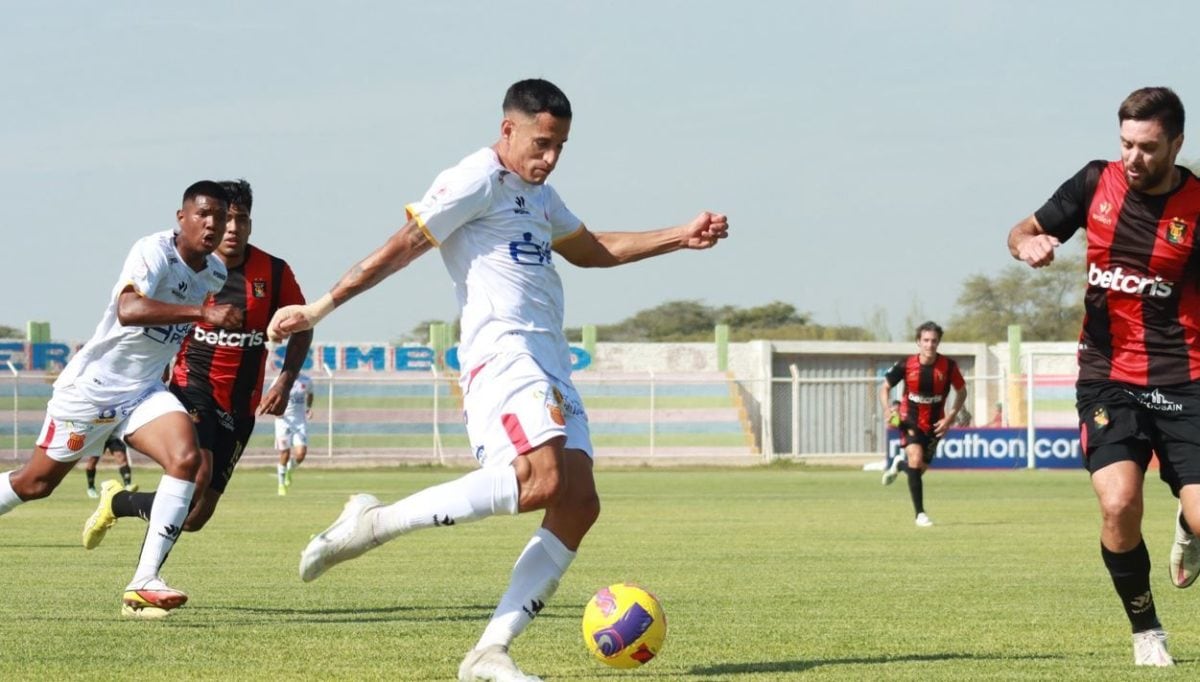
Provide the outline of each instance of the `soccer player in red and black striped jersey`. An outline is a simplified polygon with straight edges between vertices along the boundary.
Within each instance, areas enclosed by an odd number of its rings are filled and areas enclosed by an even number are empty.
[[[923,501],[923,475],[936,452],[937,443],[954,423],[962,409],[967,395],[964,380],[955,360],[937,353],[944,331],[936,322],[928,321],[919,326],[916,331],[918,353],[896,363],[886,374],[879,390],[879,397],[889,424],[897,417],[904,453],[896,456],[884,473],[882,481],[885,485],[892,484],[900,471],[905,471],[914,509],[916,526],[923,527],[934,525],[925,512]],[[905,392],[897,414],[890,404],[890,391],[902,381],[905,385]],[[948,412],[944,407],[952,386],[955,391],[954,403]]]
[[[267,325],[276,311],[286,305],[304,304],[304,299],[290,266],[283,260],[249,244],[253,195],[247,180],[221,182],[229,197],[228,222],[217,253],[228,269],[228,280],[215,297],[215,303],[232,305],[243,311],[244,321],[241,330],[224,330],[203,323],[197,324],[178,351],[169,386],[194,419],[204,461],[196,483],[197,494],[182,530],[198,531],[209,521],[253,430],[257,414],[280,415],[286,407],[288,395],[308,353],[313,333],[291,336],[278,380],[262,395],[267,355]],[[109,506],[114,517],[137,516],[146,519],[155,494],[121,491],[100,500],[100,507]]]
[[[1085,313],[1078,349],[1077,403],[1085,461],[1102,514],[1101,554],[1133,629],[1135,665],[1173,666],[1153,600],[1149,578],[1151,563],[1141,532],[1144,476],[1153,453],[1159,457],[1160,476],[1181,503],[1176,522],[1176,535],[1169,562],[1172,581],[1177,587],[1189,587],[1200,570],[1200,547],[1191,529],[1200,526],[1200,241],[1195,233],[1200,210],[1200,181],[1187,169],[1174,164],[1183,142],[1184,108],[1177,95],[1168,88],[1154,87],[1133,91],[1119,107],[1121,160],[1091,162],[1063,184],[1039,210],[1013,227],[1007,239],[1011,255],[1037,269],[1053,262],[1055,248],[1083,227],[1087,233]]]

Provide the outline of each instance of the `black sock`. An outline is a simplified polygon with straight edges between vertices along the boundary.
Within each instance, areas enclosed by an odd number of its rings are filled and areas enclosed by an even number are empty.
[[[114,495],[112,501],[112,511],[117,518],[137,516],[145,521],[149,521],[150,510],[154,500],[154,492],[143,492],[133,493],[122,491]]]
[[[903,455],[898,456],[897,472],[905,472],[909,470],[906,457]]]
[[[93,470],[85,470],[87,482],[87,489],[95,489],[95,484],[96,472]]]
[[[1179,526],[1186,534],[1191,535],[1193,534],[1191,529],[1187,522],[1184,514],[1180,513],[1178,516],[1178,520]]]
[[[1140,541],[1136,547],[1128,552],[1120,553],[1112,552],[1101,544],[1101,554],[1117,592],[1135,633],[1149,629],[1161,627],[1157,617],[1150,586],[1150,577],[1151,564],[1149,555],[1144,541]]]
[[[925,512],[923,504],[923,483],[922,478],[924,470],[911,468],[906,468],[905,470],[908,480],[908,485],[914,508],[915,514],[920,514]]]
[[[126,465],[119,468],[119,472],[126,488],[131,484],[131,469],[129,465]]]

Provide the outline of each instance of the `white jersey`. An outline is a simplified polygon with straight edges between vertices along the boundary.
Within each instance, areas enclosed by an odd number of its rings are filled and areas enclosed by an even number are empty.
[[[466,374],[498,352],[530,353],[548,374],[565,379],[570,376],[571,357],[563,330],[564,304],[562,284],[552,260],[552,245],[577,233],[583,225],[549,185],[530,185],[502,167],[493,149],[486,147],[439,174],[422,200],[405,207],[434,245],[438,246],[453,283],[461,312],[461,339],[458,351],[461,370]]]
[[[130,285],[141,296],[168,303],[182,305],[198,305],[222,288],[227,276],[227,269],[217,256],[209,254],[203,271],[195,272],[185,263],[175,247],[173,231],[164,231],[141,238],[132,247],[113,290],[103,317],[90,340],[75,354],[54,383],[55,390],[74,385],[77,392],[84,398],[98,404],[115,404],[137,396],[149,386],[163,383],[164,371],[194,324],[186,323],[150,327],[123,326],[117,317],[118,297]]]
[[[296,423],[305,421],[308,407],[308,397],[312,390],[312,380],[307,374],[299,373],[296,378],[287,399],[287,405],[281,418]]]

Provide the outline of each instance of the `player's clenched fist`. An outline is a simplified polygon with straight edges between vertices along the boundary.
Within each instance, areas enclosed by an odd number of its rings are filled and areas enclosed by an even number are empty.
[[[321,298],[314,302],[301,305],[294,305],[282,307],[273,315],[268,327],[268,339],[272,342],[278,343],[288,338],[291,334],[311,329],[322,319],[331,312],[335,306],[331,294],[327,293]]]
[[[705,211],[700,213],[693,221],[686,226],[685,248],[694,249],[703,249],[712,247],[718,240],[728,237],[728,224],[727,217],[723,214],[714,213]]]
[[[223,329],[238,329],[242,327],[244,319],[243,311],[235,305],[228,304],[209,305],[203,308],[203,321],[207,324]]]
[[[1043,267],[1053,262],[1054,258],[1054,249],[1061,244],[1059,240],[1049,235],[1041,234],[1027,238],[1018,245],[1018,254],[1019,259],[1035,268]]]

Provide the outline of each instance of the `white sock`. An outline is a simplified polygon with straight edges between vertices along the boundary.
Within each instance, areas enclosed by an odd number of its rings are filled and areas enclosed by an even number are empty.
[[[13,471],[8,471],[0,474],[0,515],[3,515],[24,502],[15,492],[11,486],[10,477]]]
[[[181,532],[195,488],[194,483],[169,476],[164,474],[159,482],[151,509],[148,526],[137,569],[129,587],[139,586],[143,582],[157,577],[161,565],[172,548]]]
[[[479,519],[498,514],[517,514],[519,491],[514,467],[506,466],[480,469],[454,480],[425,489],[388,506],[373,511],[373,529],[376,538],[382,543],[409,531],[436,526],[447,526]]]
[[[287,469],[284,464],[277,464],[277,473],[279,485],[285,483],[285,476]]]
[[[299,466],[298,461],[293,458],[289,458],[287,465],[287,470],[289,471],[293,470]]]
[[[476,649],[494,645],[508,646],[529,624],[556,590],[560,579],[576,556],[576,552],[571,551],[552,533],[544,528],[539,528],[516,561],[508,589],[502,598],[478,643]]]

